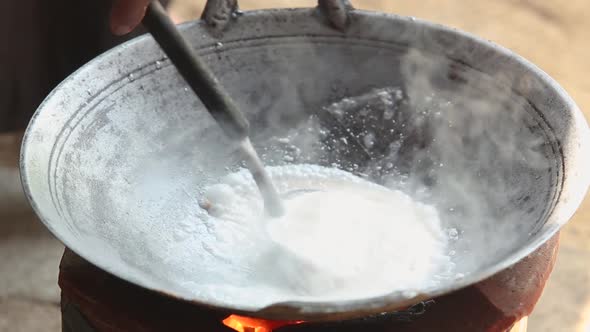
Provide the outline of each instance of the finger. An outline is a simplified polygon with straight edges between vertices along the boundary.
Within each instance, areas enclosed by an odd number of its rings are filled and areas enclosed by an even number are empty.
[[[129,33],[138,26],[141,22],[145,13],[149,0],[115,0],[111,13],[110,26],[112,32],[117,35],[123,35]]]

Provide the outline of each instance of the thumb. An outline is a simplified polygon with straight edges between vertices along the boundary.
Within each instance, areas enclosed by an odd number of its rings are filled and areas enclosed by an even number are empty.
[[[110,20],[110,27],[112,32],[116,35],[123,35],[128,33],[135,29],[141,22],[145,14],[145,12],[150,0],[115,0],[112,8]]]

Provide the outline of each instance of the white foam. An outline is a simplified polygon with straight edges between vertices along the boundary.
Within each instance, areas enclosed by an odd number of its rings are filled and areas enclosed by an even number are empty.
[[[216,241],[207,244],[211,253],[232,265],[236,273],[229,273],[217,284],[187,284],[199,296],[213,297],[220,301],[231,298],[234,305],[244,301],[250,307],[253,299],[263,305],[284,301],[357,299],[387,294],[393,292],[416,292],[434,286],[439,275],[449,273],[452,264],[447,254],[447,235],[441,226],[437,211],[432,207],[415,201],[402,192],[390,190],[362,179],[342,170],[311,165],[292,165],[267,168],[280,193],[284,194],[303,189],[313,191],[286,196],[285,204],[287,212],[282,218],[272,219],[265,216],[262,202],[250,174],[244,170],[228,175],[217,184],[206,189],[204,202],[210,213]]]

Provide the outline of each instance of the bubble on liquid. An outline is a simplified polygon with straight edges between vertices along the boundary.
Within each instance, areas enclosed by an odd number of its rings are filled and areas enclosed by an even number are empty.
[[[162,64],[161,61],[156,61],[155,64],[156,69],[158,69],[158,70],[162,68]]]
[[[345,98],[341,100],[342,105],[344,105],[346,107],[350,107],[356,105],[356,103],[353,99],[349,98]]]
[[[362,116],[367,116],[370,112],[370,108],[366,107],[365,107],[359,111],[359,114]]]
[[[371,132],[368,132],[363,138],[363,143],[366,148],[369,149],[373,148],[373,147],[375,144],[375,134]]]
[[[290,139],[287,137],[281,137],[283,138],[278,138],[278,142],[283,144],[287,144],[290,143]]]
[[[344,115],[344,111],[342,109],[338,108],[331,108],[328,110],[330,114],[334,115],[336,118],[341,119],[342,119]]]
[[[448,229],[447,230],[447,234],[449,238],[449,239],[453,240],[457,240],[459,236],[459,233],[457,229],[455,228],[450,228]]]
[[[341,137],[343,138],[340,138],[340,141],[345,144],[348,145],[348,141],[345,137]]]
[[[393,118],[394,114],[394,110],[390,107],[386,107],[383,113],[383,119],[386,120],[391,120]]]
[[[135,75],[132,73],[131,72],[128,76],[129,81],[132,82],[135,80]]]
[[[215,48],[222,48],[224,46],[222,42],[216,42],[215,46],[217,47]]]

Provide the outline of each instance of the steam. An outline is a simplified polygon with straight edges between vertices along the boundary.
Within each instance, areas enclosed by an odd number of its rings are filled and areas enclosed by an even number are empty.
[[[272,164],[312,163],[341,168],[394,189],[400,189],[415,198],[436,206],[443,218],[452,240],[458,275],[466,275],[497,261],[512,251],[535,231],[535,222],[543,218],[547,197],[534,192],[550,170],[549,147],[532,108],[525,99],[514,92],[512,83],[506,84],[505,76],[495,77],[456,63],[442,55],[425,53],[411,48],[400,60],[401,85],[374,88],[356,96],[347,96],[315,112],[282,135],[266,138],[266,143],[261,145],[266,162]],[[284,124],[274,123],[277,128],[284,128]]]
[[[408,125],[412,128],[407,135],[422,142],[423,147],[414,151],[409,168],[412,182],[429,186],[430,197],[447,215],[448,222],[460,230],[462,240],[457,243],[459,259],[463,259],[463,273],[493,263],[517,247],[534,229],[522,229],[535,224],[522,220],[542,218],[543,209],[538,208],[549,202],[531,202],[536,181],[545,176],[550,168],[546,140],[538,129],[538,124],[531,107],[524,98],[516,95],[510,82],[506,84],[497,77],[488,76],[471,69],[458,67],[447,58],[435,55],[427,55],[412,49],[403,59],[401,67],[410,109],[414,110]]]

